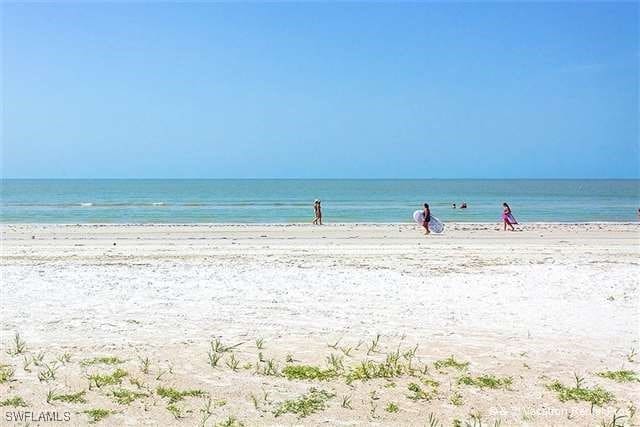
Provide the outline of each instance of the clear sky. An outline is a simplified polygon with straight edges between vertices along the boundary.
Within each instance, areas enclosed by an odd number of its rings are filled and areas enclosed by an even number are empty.
[[[2,4],[2,175],[6,177],[235,178],[638,178],[640,157],[638,131],[639,3],[284,3],[267,4],[161,3],[75,3]]]

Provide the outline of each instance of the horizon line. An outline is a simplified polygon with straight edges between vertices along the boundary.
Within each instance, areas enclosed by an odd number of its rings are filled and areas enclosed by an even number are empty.
[[[581,177],[540,177],[534,178],[524,177],[512,178],[514,177],[486,178],[471,177],[455,178],[438,178],[434,177],[424,178],[420,177],[406,178],[389,178],[385,177],[377,178],[304,178],[290,177],[284,178],[270,177],[266,178],[262,177],[222,178],[200,177],[45,177],[0,177],[0,181],[19,180],[107,180],[194,180],[213,180],[258,181],[262,180],[285,181],[302,180],[315,181],[327,181],[336,180],[345,181],[349,180],[356,181],[373,181],[377,180],[398,181],[427,180],[477,180],[496,181],[503,180],[522,181],[527,180],[532,181],[537,180],[542,181],[547,180],[562,181],[580,180],[603,181],[640,181],[640,176],[638,177],[593,177],[589,178]]]

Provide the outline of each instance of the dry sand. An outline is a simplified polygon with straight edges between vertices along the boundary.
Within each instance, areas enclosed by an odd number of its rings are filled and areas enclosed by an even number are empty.
[[[636,224],[525,224],[516,232],[501,232],[495,224],[450,224],[444,235],[423,236],[413,224],[351,224],[316,227],[307,225],[2,225],[1,370],[14,373],[0,386],[0,400],[21,396],[28,407],[0,407],[0,422],[13,426],[8,417],[31,410],[35,418],[47,413],[71,419],[42,425],[86,425],[90,417],[82,411],[97,408],[112,411],[99,425],[215,425],[232,417],[247,425],[429,425],[429,417],[447,426],[459,422],[510,425],[593,425],[610,420],[617,409],[624,423],[638,423],[638,381],[618,382],[595,374],[604,371],[630,370],[639,373],[639,327],[640,227]],[[560,402],[557,393],[545,386],[556,380],[573,387],[575,374],[583,378],[580,388],[602,387],[616,399],[599,407],[583,401]],[[293,414],[275,415],[285,401],[299,398],[313,388],[335,395],[306,417]],[[329,380],[287,380],[282,368],[305,364],[327,369],[330,353],[341,359],[345,369],[328,370]],[[360,380],[356,368],[364,360],[382,362],[399,348],[400,359],[391,377]],[[204,391],[212,400],[207,411],[208,397],[186,397],[173,403],[158,394],[158,387]],[[88,375],[113,372],[119,368],[127,372],[120,384],[89,388]],[[512,379],[495,389],[466,384],[464,378],[485,375]],[[210,342],[217,337],[226,345],[242,344],[223,354],[216,368],[209,365]],[[62,394],[85,390],[86,403],[46,402],[49,390]],[[113,392],[122,389],[145,394],[129,404],[116,403]],[[470,364],[465,368],[434,366],[434,362],[451,356]],[[99,356],[116,356],[124,362],[113,364],[80,362]],[[15,332],[27,343],[23,354],[13,354]],[[416,396],[408,387],[415,382],[425,394]],[[149,373],[143,372],[141,359],[150,359]],[[54,378],[46,378],[47,365],[52,368]],[[256,348],[258,338],[264,338],[263,349]],[[240,361],[234,372],[232,357]],[[379,333],[379,344],[369,349]],[[268,369],[272,359],[276,375]]]

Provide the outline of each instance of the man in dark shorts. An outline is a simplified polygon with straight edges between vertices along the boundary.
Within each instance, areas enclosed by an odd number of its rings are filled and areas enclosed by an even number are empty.
[[[430,234],[429,227],[429,222],[431,219],[429,205],[426,203],[424,203],[423,216],[423,222],[422,224],[426,231],[425,234],[426,235]]]
[[[314,217],[313,224],[318,225],[322,225],[322,220],[321,201],[317,198],[314,203]]]

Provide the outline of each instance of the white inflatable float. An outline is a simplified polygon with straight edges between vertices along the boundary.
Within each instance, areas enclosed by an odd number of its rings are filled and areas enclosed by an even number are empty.
[[[444,224],[437,218],[432,215],[431,214],[431,218],[429,222],[429,228],[430,232],[438,233],[442,233],[444,230]],[[413,214],[413,218],[416,223],[422,225],[424,218],[424,212],[421,210],[416,210]]]

